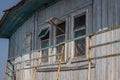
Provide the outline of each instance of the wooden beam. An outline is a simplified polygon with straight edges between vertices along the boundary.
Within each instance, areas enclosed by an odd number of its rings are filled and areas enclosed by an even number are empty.
[[[88,80],[91,80],[91,51],[90,53],[91,49],[92,48],[88,48],[88,75]],[[88,43],[88,47],[90,46],[91,41],[91,37],[89,37]]]
[[[76,66],[71,66],[73,67],[67,66],[61,67],[61,71],[65,71],[76,70],[81,70],[88,69],[88,64],[84,64],[86,65]],[[53,67],[49,68],[41,68],[36,71],[38,72],[50,72],[57,71],[59,69],[56,67]],[[91,64],[91,68],[95,68],[95,64]]]
[[[58,70],[56,76],[56,80],[60,79],[59,78],[61,66],[62,59],[64,51],[64,45],[62,45],[62,49],[60,53],[58,66]]]

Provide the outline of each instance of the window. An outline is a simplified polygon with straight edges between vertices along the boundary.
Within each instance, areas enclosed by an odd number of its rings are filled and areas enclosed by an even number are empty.
[[[79,37],[87,35],[86,34],[86,15],[84,14],[76,16],[74,18],[74,25],[73,32],[74,36],[73,34],[75,40],[74,43],[74,47],[75,45],[74,50],[74,57],[77,57],[85,55],[86,45],[86,38],[85,37],[81,39],[80,40]],[[77,37],[78,39],[76,39]]]
[[[49,29],[47,27],[46,29],[42,30],[39,35],[40,38],[41,36],[41,48],[44,50],[41,51],[41,55],[42,59],[41,62],[48,62],[48,57],[49,49],[43,49],[43,48],[49,47]]]
[[[65,34],[66,28],[65,30],[66,26],[65,28],[66,24],[67,23],[63,22],[59,24],[58,24],[56,28],[56,44],[59,44],[65,41]],[[64,43],[58,46],[56,46],[56,54],[60,54],[62,47],[62,45],[66,46],[65,45]],[[59,56],[56,56],[56,60],[60,59],[59,58]],[[63,53],[63,55],[63,61],[65,58]]]
[[[31,32],[27,34],[26,34],[24,42],[24,52],[26,52],[31,51],[32,47],[32,33]]]

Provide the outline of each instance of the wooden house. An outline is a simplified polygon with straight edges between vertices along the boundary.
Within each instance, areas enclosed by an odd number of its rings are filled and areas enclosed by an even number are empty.
[[[120,7],[120,0],[21,0],[20,2],[11,8],[4,11],[5,13],[0,22],[0,38],[9,38],[9,56],[7,62],[5,80],[62,80],[120,80],[120,65],[119,61],[120,55]]]

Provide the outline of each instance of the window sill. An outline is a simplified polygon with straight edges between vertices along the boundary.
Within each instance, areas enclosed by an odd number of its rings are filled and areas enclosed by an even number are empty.
[[[64,60],[60,63],[62,64],[66,64],[66,61]],[[57,64],[58,63],[59,65],[59,60],[56,60],[55,63]]]
[[[39,65],[43,65],[44,67],[47,67],[45,66],[44,65],[48,65],[50,63],[48,62],[43,62]]]
[[[84,65],[78,66],[61,66],[61,70],[59,71],[64,71],[77,70],[81,70],[88,69],[88,64]],[[58,67],[51,67],[47,68],[40,68],[36,71],[39,72],[51,72],[59,70],[58,69]],[[95,68],[95,64],[92,64],[91,67],[92,69]]]
[[[40,67],[44,68],[57,67],[59,63],[60,62],[56,61],[53,63],[48,63],[50,62],[42,63],[41,63]],[[66,64],[66,62],[64,61],[62,61],[61,64],[62,65]]]
[[[73,63],[85,61],[87,59],[86,55],[81,56],[72,58],[72,61],[71,62]]]

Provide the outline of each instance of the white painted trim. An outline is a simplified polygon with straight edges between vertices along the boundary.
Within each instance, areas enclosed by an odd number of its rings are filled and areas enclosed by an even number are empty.
[[[59,19],[64,21],[63,22],[65,21],[65,42],[67,41],[67,37],[68,37],[66,33],[67,33],[67,26],[68,28],[67,23],[67,16]],[[65,54],[64,52],[64,58],[65,60],[63,61],[66,61],[67,56],[66,58],[67,54],[67,43],[65,43],[65,51],[64,50]],[[56,45],[56,37],[59,37],[57,36],[56,35],[56,26],[54,29],[54,34],[55,38],[54,41],[54,45]],[[54,54],[58,53],[56,52],[56,48],[55,46],[54,51],[55,53]],[[56,55],[54,58],[54,63],[56,60]],[[58,24],[60,23],[55,23]]]
[[[47,28],[48,28],[49,34],[49,46],[50,46],[51,38],[50,34],[51,36],[51,28],[50,30],[51,26],[51,25],[48,24],[48,25],[43,26],[41,29],[41,31]],[[48,58],[48,62],[45,62],[45,64],[50,63],[49,59],[50,61],[49,57]],[[48,56],[50,55],[50,48],[48,50]],[[42,51],[40,50],[40,57],[42,57]],[[41,37],[40,39],[40,48],[41,50]],[[41,60],[41,62],[42,62],[42,61]]]
[[[85,13],[86,15],[86,32],[88,28],[88,8],[84,8],[84,9],[79,10],[71,14],[71,23],[72,27],[71,31],[72,35],[71,34],[72,38],[73,39],[74,37],[74,33],[73,28],[74,30],[74,17],[78,15],[80,16],[81,15]],[[72,55],[71,53],[71,58],[74,58],[74,51],[75,53],[74,46],[75,46],[74,41],[71,42],[72,51],[71,49]],[[87,50],[88,52],[87,45],[87,37],[86,39],[86,47],[85,56],[87,56]],[[82,56],[81,55],[81,57],[82,57]]]

